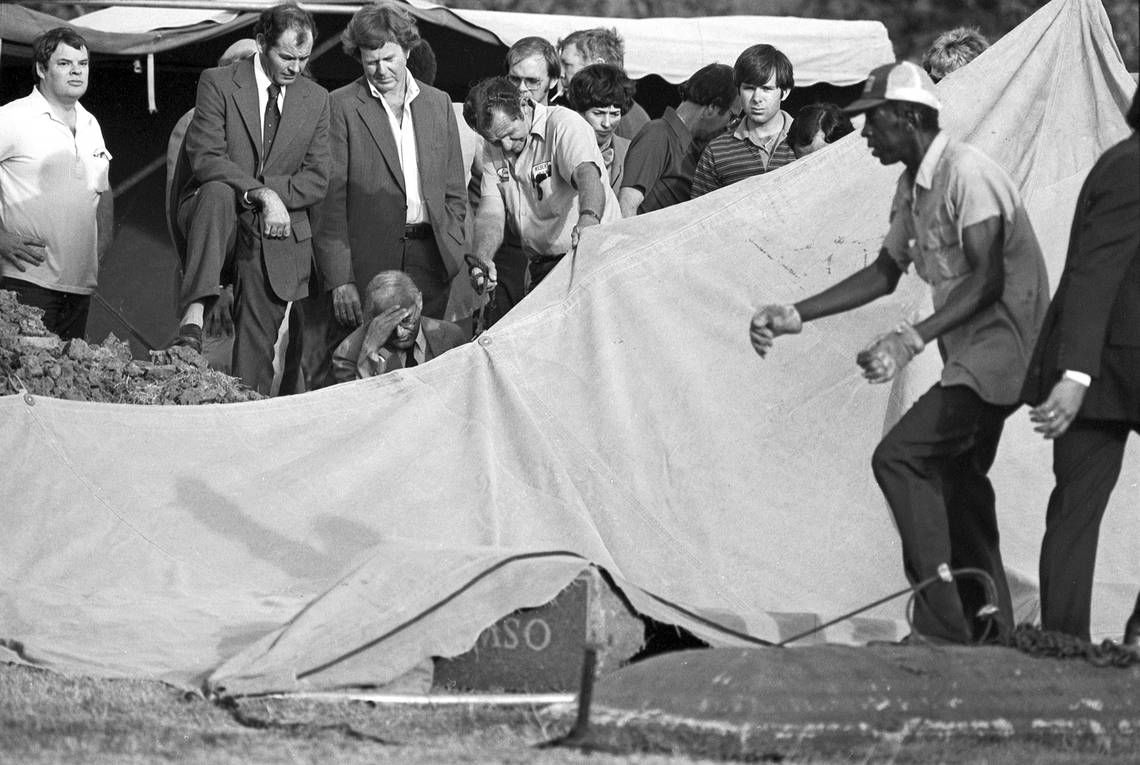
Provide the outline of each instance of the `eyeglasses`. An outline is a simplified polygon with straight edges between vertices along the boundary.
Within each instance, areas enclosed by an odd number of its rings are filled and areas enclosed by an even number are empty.
[[[542,82],[539,78],[527,77],[526,78],[513,75],[508,76],[509,81],[517,87],[522,86],[528,91],[532,93],[540,89]]]

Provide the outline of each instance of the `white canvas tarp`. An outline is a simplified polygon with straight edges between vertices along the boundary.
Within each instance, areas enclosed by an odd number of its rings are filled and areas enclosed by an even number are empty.
[[[852,358],[868,339],[929,302],[921,282],[906,276],[895,296],[850,314],[814,323],[761,361],[747,343],[748,318],[759,303],[799,299],[863,265],[877,253],[898,168],[882,168],[853,135],[798,163],[684,205],[587,232],[581,249],[481,340],[417,368],[301,396],[241,405],[163,408],[99,405],[21,396],[0,397],[0,492],[4,530],[0,537],[0,656],[71,671],[210,682],[231,694],[387,682],[428,655],[457,653],[472,645],[479,631],[513,609],[549,599],[589,560],[609,570],[639,610],[723,645],[734,641],[703,618],[776,641],[806,618],[828,619],[904,585],[897,539],[867,464],[873,445],[907,400],[938,378],[930,350],[892,390],[864,383]],[[1021,186],[1056,280],[1078,186],[1100,152],[1127,133],[1121,114],[1135,88],[1114,46],[1102,6],[1093,0],[1055,0],[941,85],[946,128],[980,146],[1011,172]],[[1010,418],[994,472],[1005,555],[1021,618],[1034,617],[1037,551],[1051,479],[1049,451],[1020,412]],[[1117,634],[1140,577],[1139,461],[1134,442],[1102,532],[1093,618],[1096,637]],[[901,601],[827,631],[830,640],[854,642],[904,631]]]

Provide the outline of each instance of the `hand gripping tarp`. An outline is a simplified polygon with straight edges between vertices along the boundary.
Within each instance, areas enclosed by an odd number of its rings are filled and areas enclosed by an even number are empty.
[[[480,630],[518,607],[547,601],[590,561],[607,569],[638,610],[724,645],[736,641],[710,621],[774,641],[903,586],[898,540],[867,465],[873,445],[907,402],[937,378],[936,359],[927,351],[893,389],[866,385],[852,360],[868,339],[911,313],[928,310],[927,291],[912,275],[889,300],[810,325],[761,361],[747,343],[747,322],[756,304],[802,298],[876,257],[898,168],[880,168],[855,135],[788,167],[675,208],[587,232],[581,249],[481,340],[412,370],[300,396],[241,405],[165,408],[100,405],[18,396],[0,398],[0,502],[0,657],[92,674],[146,676],[242,694],[384,683],[431,655],[453,655],[471,646]],[[1055,278],[1060,274],[1076,191],[1098,154],[1127,133],[1120,115],[1135,88],[1114,47],[1102,7],[1091,0],[1055,0],[942,85],[947,129],[974,142],[1010,170],[1022,188]],[[1003,544],[1020,618],[1034,617],[1037,552],[1051,483],[1050,453],[1021,412],[1010,418],[994,472]],[[1140,577],[1138,464],[1134,442],[1102,531],[1093,617],[1095,636],[1117,635]],[[904,631],[900,602],[826,632],[826,639],[853,642]]]

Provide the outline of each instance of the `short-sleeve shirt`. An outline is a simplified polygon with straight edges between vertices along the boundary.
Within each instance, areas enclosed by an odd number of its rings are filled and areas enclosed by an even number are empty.
[[[1002,219],[1004,286],[1000,299],[939,338],[945,362],[941,380],[943,386],[964,385],[974,390],[984,401],[999,405],[1017,404],[1022,383],[1050,297],[1044,257],[1014,182],[1001,167],[971,145],[951,140],[940,132],[928,149],[913,179],[906,171],[900,176],[892,205],[890,227],[882,246],[903,271],[913,262],[917,274],[932,287],[934,310],[944,308],[955,288],[972,272],[963,251],[962,235],[965,228],[999,215]]]
[[[480,208],[502,204],[509,227],[517,233],[528,257],[563,255],[571,249],[571,236],[579,216],[578,192],[573,183],[573,172],[581,163],[593,163],[597,168],[606,199],[604,210],[598,210],[602,224],[620,219],[620,209],[613,191],[607,181],[609,176],[593,130],[579,114],[564,107],[536,104],[534,108],[532,127],[526,145],[518,156],[512,159],[506,157],[499,146],[485,142],[483,152]]]
[[[637,189],[645,196],[637,211],[642,214],[690,200],[690,189],[699,154],[691,133],[672,107],[668,107],[661,119],[651,121],[635,136],[627,153],[622,186]]]
[[[747,120],[742,120],[732,132],[724,133],[714,138],[702,152],[694,173],[690,196],[694,198],[754,176],[770,172],[793,162],[796,158],[786,139],[793,121],[789,114],[781,110],[777,116],[782,120],[781,130],[774,136],[760,144],[755,142],[747,131]]]
[[[45,242],[45,261],[22,272],[7,262],[0,263],[0,275],[20,279],[52,290],[77,294],[93,294],[97,282],[98,264],[96,211],[101,193],[109,191],[109,167],[110,159],[99,124],[81,104],[76,104],[76,133],[56,117],[38,89],[33,89],[31,94],[0,107],[0,219],[7,231]]]
[[[624,114],[615,131],[615,135],[624,138],[631,141],[643,127],[650,121],[650,117],[644,108],[636,102],[632,102],[630,109]]]

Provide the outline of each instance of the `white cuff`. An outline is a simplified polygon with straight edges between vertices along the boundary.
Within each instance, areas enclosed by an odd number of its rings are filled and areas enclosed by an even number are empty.
[[[1063,378],[1074,381],[1087,388],[1091,385],[1092,377],[1088,374],[1073,370],[1066,370],[1063,375]]]

